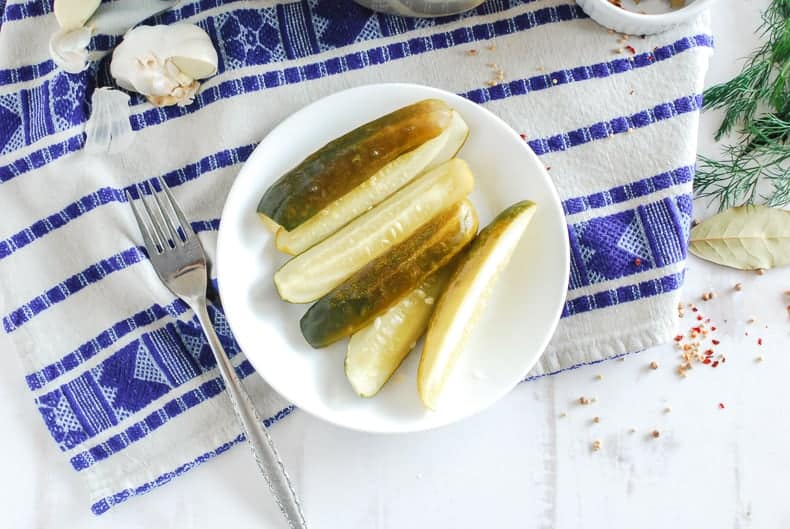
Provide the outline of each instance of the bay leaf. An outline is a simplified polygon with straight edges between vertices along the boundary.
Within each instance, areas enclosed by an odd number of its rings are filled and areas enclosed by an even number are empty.
[[[733,268],[748,270],[773,268],[790,265],[790,211],[757,205],[732,208],[706,219],[694,227],[690,232],[689,251],[700,258]]]

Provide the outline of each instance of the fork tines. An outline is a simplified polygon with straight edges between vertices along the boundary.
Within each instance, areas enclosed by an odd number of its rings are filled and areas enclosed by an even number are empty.
[[[157,177],[157,182],[161,191],[157,191],[151,180],[147,184],[149,192],[145,192],[142,184],[136,184],[136,191],[144,208],[139,207],[129,191],[125,190],[127,200],[131,206],[149,254],[159,254],[184,244],[195,235],[190,225],[165,182],[161,177]]]

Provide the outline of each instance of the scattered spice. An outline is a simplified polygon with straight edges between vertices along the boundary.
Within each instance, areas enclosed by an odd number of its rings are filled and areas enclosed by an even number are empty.
[[[592,450],[595,451],[599,451],[601,448],[602,444],[600,440],[595,440],[592,444]]]
[[[630,45],[626,45],[625,48],[628,51],[633,55],[637,54],[636,53],[636,51],[634,47]]]
[[[559,415],[560,418],[564,418],[567,417],[567,413],[565,412],[561,412]]]
[[[629,430],[629,433],[633,434],[634,433],[638,430],[637,429],[633,427],[632,426]]]
[[[638,267],[641,266],[642,262],[642,260],[638,257],[634,259],[634,265]]]
[[[658,363],[655,361],[651,361],[649,365],[649,366],[652,370],[656,370],[658,367]]]
[[[739,292],[742,291],[743,287],[742,283],[739,282],[734,285],[734,290]]]
[[[521,133],[518,135],[522,138],[521,139],[526,141],[527,137],[525,133]]]
[[[756,322],[756,318],[753,316],[752,316],[748,318],[747,321],[748,324],[752,324]]]
[[[758,338],[757,343],[760,347],[761,346],[763,345],[763,341],[762,338]]]
[[[651,432],[651,436],[654,438],[658,438],[660,437],[660,433],[658,430],[654,430]]]
[[[495,51],[497,48],[495,43],[492,43],[487,46],[486,47],[487,50],[491,51]]]
[[[600,381],[600,380],[604,380],[602,379],[604,378],[602,374],[597,374],[595,378]]]
[[[718,405],[719,408],[721,409],[725,409],[725,405],[724,404],[720,402]]]
[[[581,396],[579,399],[579,403],[582,405],[589,405],[591,401],[590,400],[590,399],[584,396]]]
[[[596,423],[600,423],[600,417],[597,416],[593,418],[593,422]]]
[[[703,301],[709,301],[715,297],[714,291],[713,293],[712,291],[710,292],[703,293],[701,297]]]
[[[765,275],[766,271],[763,269],[759,269],[755,270],[756,274],[761,276],[764,275]]]
[[[478,54],[478,51],[475,49],[470,49],[465,53],[470,56],[474,56]]]
[[[551,171],[552,166],[547,166],[545,167],[547,171]]]
[[[764,360],[764,356],[762,355],[760,355],[756,357],[755,360],[757,363],[762,363]]]
[[[665,414],[666,413],[670,413],[672,410],[672,408],[668,406],[664,409]]]
[[[634,91],[633,89],[629,91],[629,95],[634,95],[635,91],[635,89]]]

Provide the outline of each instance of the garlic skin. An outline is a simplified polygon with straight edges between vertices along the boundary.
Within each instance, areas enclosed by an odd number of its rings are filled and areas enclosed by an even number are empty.
[[[51,37],[49,43],[49,49],[50,55],[53,60],[60,68],[69,73],[78,73],[83,71],[89,66],[87,46],[90,42],[93,30],[91,27],[80,27],[70,30],[62,29],[54,33]]]
[[[139,26],[129,31],[113,53],[110,72],[120,87],[143,94],[152,103],[157,106],[178,105],[183,106],[191,103],[200,85],[198,80],[213,75],[217,70],[217,53],[207,33],[196,25],[184,23],[178,23],[168,26]]]

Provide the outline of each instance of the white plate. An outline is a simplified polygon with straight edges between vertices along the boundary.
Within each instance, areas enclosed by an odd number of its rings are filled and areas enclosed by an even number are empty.
[[[258,146],[240,172],[230,192],[221,217],[217,255],[220,292],[231,329],[256,371],[279,393],[305,411],[338,425],[367,432],[407,432],[437,427],[471,415],[493,404],[524,378],[546,346],[558,322],[565,297],[569,272],[569,250],[566,227],[559,198],[542,163],[509,126],[481,106],[443,90],[411,84],[378,84],[359,87],[336,93],[305,107],[282,122]],[[287,258],[276,251],[272,234],[256,216],[256,206],[264,191],[281,175],[324,144],[351,129],[395,109],[426,98],[442,98],[460,112],[472,131],[459,156],[468,161],[477,179],[471,199],[478,210],[482,227],[499,211],[520,199],[532,199],[539,207],[510,264],[501,277],[453,377],[439,412],[425,411],[416,390],[416,372],[421,346],[413,352],[376,397],[362,400],[352,390],[343,373],[347,339],[321,350],[313,350],[300,335],[299,320],[309,306],[281,302],[273,286],[273,273]]]

